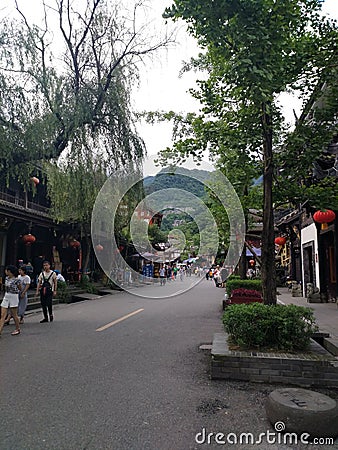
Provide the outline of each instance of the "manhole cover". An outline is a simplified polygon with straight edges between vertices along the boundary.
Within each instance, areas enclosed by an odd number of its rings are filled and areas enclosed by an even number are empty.
[[[336,437],[338,434],[338,407],[335,400],[325,395],[309,390],[298,388],[283,388],[272,391],[268,397],[266,404],[266,409],[267,417],[274,426],[279,422],[280,426],[279,431],[294,432],[299,434],[304,433],[318,437]]]

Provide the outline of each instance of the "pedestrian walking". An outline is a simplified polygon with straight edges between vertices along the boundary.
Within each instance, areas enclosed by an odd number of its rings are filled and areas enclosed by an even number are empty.
[[[31,279],[26,273],[26,266],[21,265],[18,270],[19,274],[18,279],[20,283],[19,300],[18,309],[17,313],[19,318],[19,323],[22,324],[24,323],[24,316],[27,306],[28,299],[27,292],[29,288],[31,283]],[[5,325],[9,325],[10,321],[12,317],[11,311],[9,311],[5,321]]]
[[[34,268],[29,260],[26,265],[25,263],[26,272],[26,276],[27,275],[30,277],[31,281],[31,287],[36,287],[35,279],[34,274]]]
[[[31,282],[31,278],[30,277],[26,272],[26,266],[22,265],[19,269],[19,275],[18,279],[20,283],[19,302],[18,311],[18,315],[20,320],[20,324],[24,323],[24,315],[27,307],[28,299],[28,290],[30,286]]]
[[[171,281],[172,275],[172,269],[170,265],[167,267],[167,280],[170,281]]]
[[[38,278],[38,283],[36,293],[36,297],[40,292],[40,299],[44,317],[39,323],[44,323],[48,322],[48,318],[47,311],[48,309],[49,319],[51,323],[53,320],[52,304],[53,296],[56,297],[57,285],[57,276],[55,272],[51,270],[51,266],[49,261],[43,261],[43,270],[40,274]]]
[[[180,281],[183,281],[184,273],[185,273],[183,267],[180,267],[179,271],[178,274],[179,272]]]
[[[159,271],[160,279],[160,284],[161,286],[166,284],[166,270],[164,266],[162,266]]]
[[[19,281],[17,277],[18,275],[18,271],[17,267],[12,265],[8,265],[5,269],[6,278],[5,281],[5,294],[1,306],[0,333],[0,337],[3,328],[8,310],[10,310],[16,326],[16,330],[11,333],[13,336],[21,334],[20,333],[19,319],[17,313],[19,302],[19,291],[21,286]]]

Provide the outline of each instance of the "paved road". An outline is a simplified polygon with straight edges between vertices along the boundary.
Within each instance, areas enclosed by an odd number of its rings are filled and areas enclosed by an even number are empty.
[[[238,433],[251,432],[257,435],[272,429],[267,422],[264,409],[265,398],[275,386],[237,382],[209,381],[209,353],[199,349],[200,344],[211,343],[213,333],[221,331],[220,307],[223,290],[215,288],[214,283],[203,280],[198,286],[179,296],[164,299],[144,298],[121,292],[95,300],[69,305],[60,305],[55,308],[55,322],[40,325],[40,315],[32,314],[23,326],[21,335],[17,337],[10,336],[11,327],[6,327],[0,342],[0,450],[142,450],[184,450],[202,448],[276,449],[305,448],[300,446],[285,446],[263,443],[254,447],[250,445],[203,445],[195,442],[195,436],[205,428],[207,432]],[[118,320],[135,312],[123,321]],[[103,331],[95,331],[109,324]]]

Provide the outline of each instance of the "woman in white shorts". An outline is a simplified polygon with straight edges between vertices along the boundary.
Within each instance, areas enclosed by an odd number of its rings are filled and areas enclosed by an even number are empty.
[[[17,278],[18,274],[18,268],[12,265],[8,265],[5,270],[6,277],[5,284],[5,294],[1,306],[0,332],[0,336],[2,331],[8,310],[9,309],[14,320],[16,327],[15,331],[11,333],[14,336],[20,334],[19,319],[17,313],[19,302],[19,297],[20,283]]]

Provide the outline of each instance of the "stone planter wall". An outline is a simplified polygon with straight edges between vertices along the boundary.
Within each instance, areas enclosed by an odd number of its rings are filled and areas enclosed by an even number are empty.
[[[312,386],[338,388],[338,357],[333,356],[314,341],[311,342],[311,348],[309,352],[296,354],[256,352],[236,351],[229,350],[227,342],[227,336],[224,332],[215,334],[211,354],[211,379],[230,379],[257,382],[280,383],[288,384],[305,387],[310,387]]]

